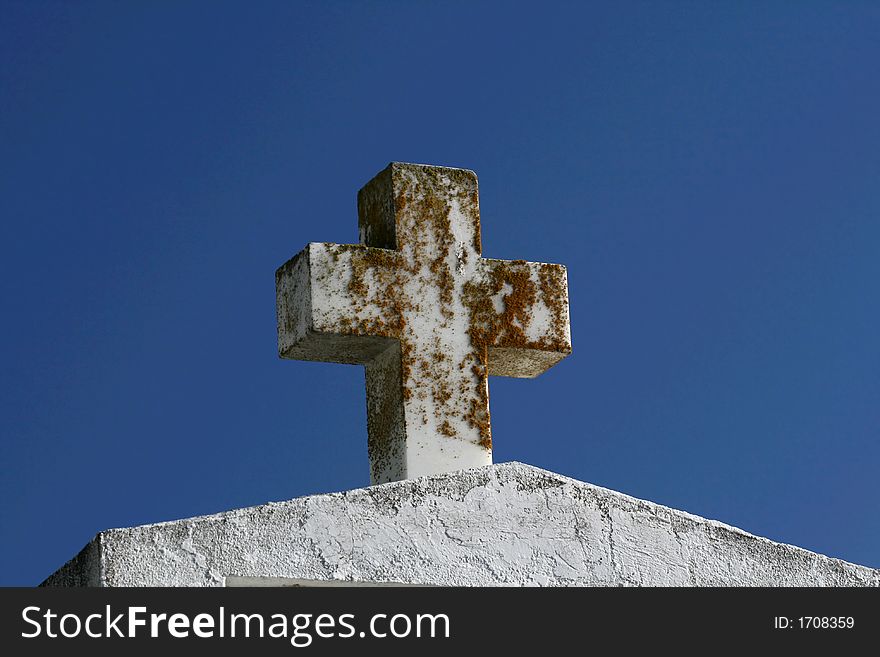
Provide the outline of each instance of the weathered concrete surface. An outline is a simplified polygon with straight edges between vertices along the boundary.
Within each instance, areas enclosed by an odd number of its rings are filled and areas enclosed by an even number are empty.
[[[43,583],[55,586],[219,586],[263,578],[359,582],[394,582],[441,585],[494,585],[823,586],[880,585],[880,572],[758,537],[731,527],[516,462],[337,493],[313,496],[202,517],[102,532],[76,557]]]
[[[365,364],[371,482],[380,483],[491,464],[491,435],[487,376],[536,377],[571,353],[567,275],[563,265],[482,258],[477,176],[469,170],[394,162],[360,190],[358,197],[360,245],[313,243],[276,271],[279,354],[282,358]]]

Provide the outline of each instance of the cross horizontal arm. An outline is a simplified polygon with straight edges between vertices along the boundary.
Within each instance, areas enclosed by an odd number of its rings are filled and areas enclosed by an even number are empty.
[[[488,374],[493,375],[526,378],[536,377],[560,361],[572,352],[569,318],[569,307],[566,269],[563,265],[512,260],[482,259],[474,282],[465,285],[465,298],[471,317],[471,340],[474,346],[485,346],[488,351]]]
[[[393,251],[356,245],[310,243],[306,248],[276,271],[277,310],[279,354],[282,358],[355,364],[366,364],[391,345],[400,333],[400,308],[389,300],[388,292],[399,255]]]

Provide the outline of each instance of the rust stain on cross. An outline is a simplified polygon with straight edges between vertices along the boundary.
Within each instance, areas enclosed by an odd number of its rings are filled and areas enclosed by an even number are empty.
[[[360,245],[312,243],[276,271],[279,353],[282,358],[365,365],[366,375],[368,447],[373,484],[491,464],[492,445],[489,410],[488,375],[535,378],[571,353],[567,277],[564,265],[482,258],[477,176],[469,170],[392,162],[358,193]]]

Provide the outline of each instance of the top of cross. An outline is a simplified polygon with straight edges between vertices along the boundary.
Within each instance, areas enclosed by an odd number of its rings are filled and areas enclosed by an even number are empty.
[[[393,162],[358,192],[360,245],[313,243],[276,271],[279,353],[282,358],[365,364],[368,414],[368,445],[373,483],[379,483],[492,463],[488,399],[488,375],[535,377],[571,353],[566,270],[562,265],[482,258],[477,178],[473,171]]]

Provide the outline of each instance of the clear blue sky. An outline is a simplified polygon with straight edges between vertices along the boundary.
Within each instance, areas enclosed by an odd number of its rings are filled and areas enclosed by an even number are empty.
[[[2,367],[0,371],[0,584],[36,584],[73,555],[99,530],[201,514],[368,484],[363,373],[359,367],[282,361],[276,355],[274,269],[310,241],[357,242],[356,191],[391,160],[468,167],[480,175],[484,255],[565,263],[569,270],[574,354],[537,380],[490,380],[496,461],[518,460],[735,525],[757,534],[880,568],[880,10],[870,2],[639,3],[209,2],[122,3],[6,1],[0,6],[0,278]]]

